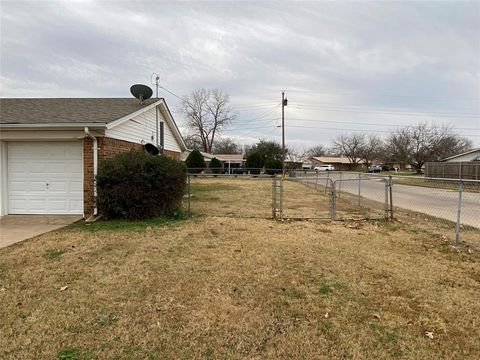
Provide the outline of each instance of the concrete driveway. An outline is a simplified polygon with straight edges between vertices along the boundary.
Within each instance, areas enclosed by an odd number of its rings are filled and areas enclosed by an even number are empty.
[[[2,248],[10,245],[63,227],[82,219],[82,216],[76,215],[8,215],[0,218],[0,248]]]

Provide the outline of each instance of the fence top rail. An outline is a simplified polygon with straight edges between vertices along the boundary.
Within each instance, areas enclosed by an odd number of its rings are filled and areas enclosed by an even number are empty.
[[[197,174],[193,173],[187,173],[187,176],[201,178],[201,177],[206,178],[223,177],[230,178],[268,178],[270,179],[274,177],[274,175],[258,174],[259,175],[253,174],[220,174],[206,173],[202,174],[202,173]]]
[[[417,180],[421,181],[422,180],[435,180],[440,181],[461,182],[459,181],[466,182],[480,184],[480,180],[459,178],[450,178],[428,177],[424,176],[406,175],[400,175],[390,174],[386,175],[377,173],[369,173],[347,172],[342,173],[349,174],[361,174],[362,178],[393,178]],[[341,172],[335,172],[338,174]],[[353,178],[348,180],[354,180]]]
[[[471,179],[467,179],[461,178],[462,179],[456,178],[443,178],[427,177],[423,177],[423,179],[430,180],[448,181],[455,182],[465,182],[476,183],[480,185],[480,180]]]
[[[333,182],[358,182],[359,180],[362,181],[384,181],[384,182],[388,181],[388,177],[382,176],[379,176],[375,177],[362,177],[337,179],[333,179],[332,178]]]
[[[425,163],[426,167],[428,165],[460,165],[458,164],[467,165],[476,166],[480,166],[480,163],[468,161],[460,161],[456,162],[453,161],[449,162],[429,162]]]
[[[307,180],[324,179],[330,179],[330,177],[326,175],[322,174],[320,174],[320,175],[316,177],[314,176],[302,176],[286,177],[290,180]]]

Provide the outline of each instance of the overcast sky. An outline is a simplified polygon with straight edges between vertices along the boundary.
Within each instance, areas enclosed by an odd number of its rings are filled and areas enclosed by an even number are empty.
[[[251,143],[260,138],[280,141],[281,133],[279,127],[281,90],[285,90],[289,101],[286,111],[286,143],[305,148],[317,144],[330,145],[332,137],[353,131],[371,132],[384,136],[394,127],[426,121],[453,125],[458,133],[469,137],[480,147],[480,2],[441,1],[427,2],[354,1],[316,2],[223,2],[27,1],[1,1],[1,97],[130,97],[129,86],[135,83],[150,84],[152,72],[158,73],[163,87],[180,96],[196,88],[219,88],[228,94],[239,118],[224,135],[234,135],[243,144]],[[159,90],[172,110],[177,110],[179,99],[163,90]],[[183,126],[182,114],[175,111],[174,116],[179,126]]]

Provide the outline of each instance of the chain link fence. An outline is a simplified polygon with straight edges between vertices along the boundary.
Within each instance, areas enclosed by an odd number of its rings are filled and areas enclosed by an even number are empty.
[[[376,220],[381,219],[403,221],[413,224],[416,228],[433,224],[439,232],[458,243],[461,238],[467,240],[480,240],[480,180],[426,178],[417,176],[389,176],[352,172],[321,172],[299,171],[279,175],[249,174],[230,175],[224,174],[189,174],[188,212],[199,215],[254,218],[271,218],[281,220],[327,219],[341,221]]]

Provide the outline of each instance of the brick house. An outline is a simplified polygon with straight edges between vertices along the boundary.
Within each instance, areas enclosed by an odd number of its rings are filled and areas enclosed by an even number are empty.
[[[104,160],[118,153],[134,150],[143,151],[145,143],[157,143],[163,147],[165,155],[178,159],[186,147],[179,130],[164,99],[149,99],[142,102],[133,98],[71,98],[67,99],[0,99],[0,215],[13,214],[77,214],[89,218],[95,211],[94,199],[95,191],[94,178],[99,164]]]

